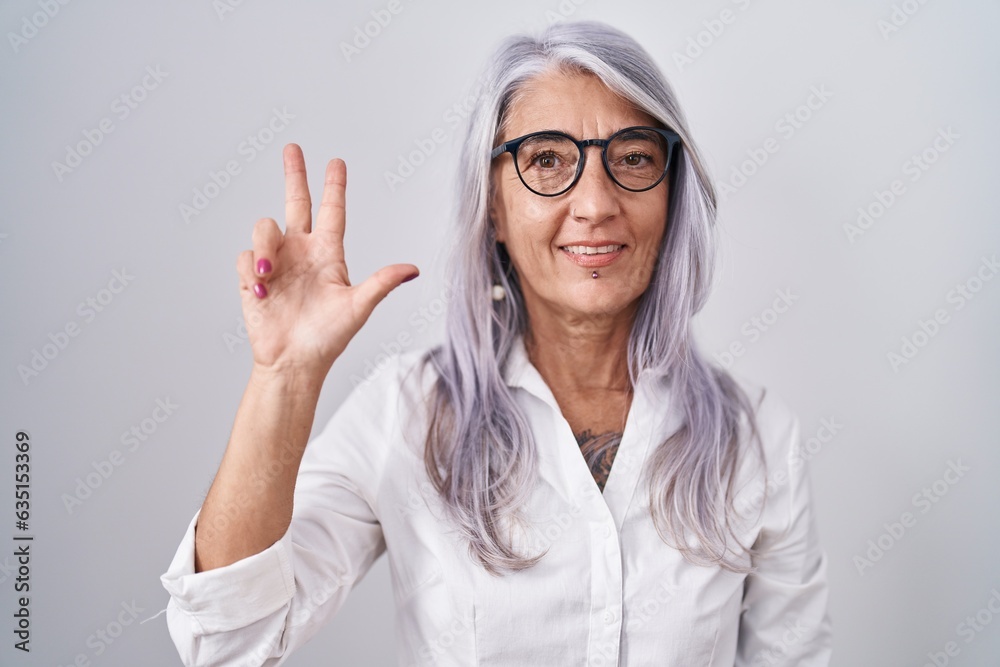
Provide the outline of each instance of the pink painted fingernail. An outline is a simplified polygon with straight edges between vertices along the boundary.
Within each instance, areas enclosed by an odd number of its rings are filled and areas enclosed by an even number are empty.
[[[261,258],[257,263],[257,272],[260,276],[268,273],[272,271],[272,266],[269,260]]]
[[[404,278],[402,282],[406,282],[410,281],[414,279],[419,275],[418,273],[414,273]]]
[[[265,286],[261,283],[256,283],[253,288],[254,292],[257,297],[262,299],[267,296],[267,290]]]

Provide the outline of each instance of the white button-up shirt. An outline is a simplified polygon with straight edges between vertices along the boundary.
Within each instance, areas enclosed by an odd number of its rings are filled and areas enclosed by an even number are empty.
[[[433,369],[420,378],[413,371],[421,350],[397,356],[374,379],[355,388],[304,453],[295,490],[293,519],[284,537],[260,553],[213,571],[194,573],[194,517],[162,582],[171,596],[167,610],[168,627],[185,665],[278,665],[336,614],[350,591],[384,552],[389,559],[396,609],[399,666],[596,666],[754,667],[770,665],[823,666],[830,662],[831,638],[825,556],[817,539],[805,457],[800,454],[798,420],[785,403],[768,391],[757,412],[768,468],[766,479],[751,454],[740,457],[737,504],[757,520],[741,528],[741,539],[763,551],[752,560],[758,571],[747,575],[690,563],[658,536],[650,515],[648,492],[639,477],[656,446],[680,427],[682,417],[668,382],[641,375],[606,486],[602,494],[552,393],[527,356],[522,341],[516,345],[505,378],[532,427],[539,451],[538,478],[525,509],[533,527],[517,534],[515,548],[549,552],[533,567],[497,579],[477,565],[449,522],[425,472],[422,449],[427,420],[415,407],[428,395]],[[741,381],[755,404],[761,389]]]

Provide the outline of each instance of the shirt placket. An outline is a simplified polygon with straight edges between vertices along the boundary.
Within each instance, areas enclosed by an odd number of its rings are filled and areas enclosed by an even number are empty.
[[[591,600],[588,663],[589,667],[605,667],[618,664],[620,648],[623,590],[621,550],[613,519],[609,511],[603,521],[590,523],[591,541]]]
[[[589,641],[586,664],[590,667],[606,667],[620,664],[623,611],[623,563],[620,530],[635,490],[649,445],[650,412],[656,401],[649,396],[649,386],[640,380],[616,457],[603,493],[598,492],[591,472],[579,450],[579,446],[552,393],[536,370],[523,355],[518,355],[516,383],[543,401],[552,410],[556,429],[557,452],[552,463],[563,469],[556,476],[575,489],[584,484],[595,485],[595,493],[588,494],[587,509],[591,565]]]
[[[651,404],[648,393],[648,385],[640,380],[617,453],[603,495],[599,497],[596,522],[591,523],[591,570],[592,574],[590,646],[588,652],[588,666],[601,667],[619,664],[621,651],[624,589],[621,529],[636,489],[643,460],[647,454],[650,438],[648,427]]]

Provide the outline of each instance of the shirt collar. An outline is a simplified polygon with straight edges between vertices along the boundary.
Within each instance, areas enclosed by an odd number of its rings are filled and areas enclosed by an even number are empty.
[[[503,374],[506,384],[511,387],[520,387],[524,386],[525,377],[529,368],[538,373],[528,358],[523,335],[519,334],[514,342]]]
[[[528,356],[523,335],[519,334],[513,343],[504,374],[506,384],[512,388],[521,388],[534,395],[558,410],[558,405],[550,389]]]
[[[523,334],[519,334],[513,344],[504,373],[504,380],[510,388],[520,387],[544,400],[558,409],[557,403],[550,389],[536,368],[531,362],[527,353]],[[640,373],[638,381],[640,386],[647,385],[651,387],[665,388],[667,383],[664,379],[659,382],[652,382],[652,370],[646,369]]]

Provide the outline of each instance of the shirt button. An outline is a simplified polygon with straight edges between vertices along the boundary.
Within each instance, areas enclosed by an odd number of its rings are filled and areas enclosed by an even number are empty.
[[[611,611],[606,611],[604,615],[604,619],[608,624],[613,623],[615,619],[615,614]]]
[[[612,532],[611,528],[606,526],[604,529],[604,535],[606,538],[610,538],[612,533]]]

